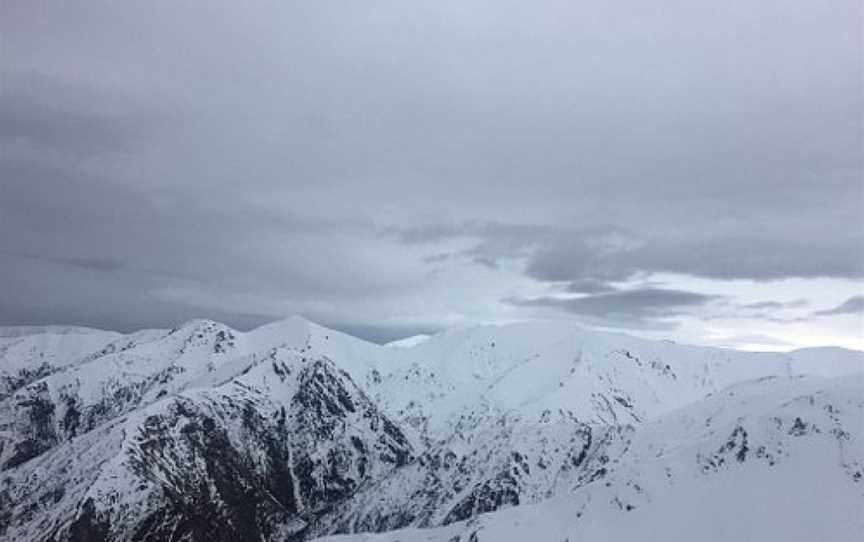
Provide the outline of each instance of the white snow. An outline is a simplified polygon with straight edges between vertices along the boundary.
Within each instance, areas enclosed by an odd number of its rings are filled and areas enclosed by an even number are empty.
[[[359,534],[322,538],[329,541],[472,541],[534,540],[547,541],[663,539],[669,542],[689,540],[855,540],[864,529],[864,353],[836,348],[814,348],[785,353],[753,353],[645,340],[619,334],[588,331],[570,323],[535,322],[459,328],[378,345],[294,317],[243,333],[216,322],[197,319],[174,330],[149,330],[126,335],[82,328],[0,328],[0,465],[28,430],[20,407],[35,394],[44,394],[55,404],[54,418],[62,419],[72,398],[77,410],[105,409],[99,425],[4,473],[12,484],[30,484],[68,475],[68,492],[42,523],[61,522],[86,494],[117,507],[119,516],[130,522],[149,506],[147,493],[125,490],[133,481],[126,463],[131,436],[149,415],[161,412],[172,398],[183,397],[214,409],[226,395],[272,413],[296,392],[296,381],[273,372],[323,358],[345,372],[409,438],[416,449],[461,466],[436,473],[441,492],[429,501],[416,500],[429,487],[426,466],[417,461],[386,475],[339,506],[340,517],[353,525],[400,507],[428,506],[428,514],[408,528],[381,534]],[[514,451],[525,459],[527,467],[514,474],[521,504],[442,526],[449,513],[475,491],[512,467]],[[593,436],[583,464],[572,466],[587,432]],[[35,523],[21,526],[20,534],[36,528]],[[243,439],[228,426],[232,442]],[[601,468],[607,473],[594,479],[590,475]]]

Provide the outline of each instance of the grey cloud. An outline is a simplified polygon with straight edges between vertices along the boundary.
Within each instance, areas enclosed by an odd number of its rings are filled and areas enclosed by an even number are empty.
[[[0,256],[15,258],[24,258],[45,263],[51,263],[63,266],[67,266],[83,270],[110,273],[117,272],[138,273],[146,275],[182,279],[195,280],[194,276],[181,274],[161,269],[145,267],[131,267],[127,264],[117,260],[72,256],[67,257],[44,255],[22,252],[0,252]]]
[[[107,272],[123,269],[123,264],[117,261],[96,258],[76,257],[63,257],[47,256],[24,253],[2,252],[3,257],[14,257],[27,258],[43,262],[48,262],[71,266],[82,269]]]
[[[485,221],[472,220],[461,222],[447,222],[431,221],[420,225],[402,226],[389,226],[382,229],[382,233],[393,236],[407,244],[425,244],[461,238],[481,240],[490,244],[489,252],[494,252],[491,246],[500,247],[517,247],[535,242],[539,239],[555,234],[558,228],[547,225],[533,224],[525,224],[497,221]]]
[[[453,259],[453,254],[449,253],[436,253],[430,255],[424,256],[422,259],[423,262],[429,264],[438,264]]]
[[[816,278],[821,277],[864,278],[864,259],[858,257],[859,247],[864,245],[864,233],[852,230],[825,237],[817,244],[806,238],[768,237],[735,233],[728,235],[715,234],[686,237],[681,235],[640,238],[633,234],[638,243],[633,247],[612,248],[588,244],[582,239],[562,240],[539,249],[531,258],[526,272],[540,280],[571,280],[582,279],[623,280],[638,273],[667,272],[721,279],[743,279],[766,280],[796,277]]]
[[[0,20],[4,51],[0,102],[0,309],[6,322],[27,323],[32,319],[153,324],[160,316],[254,314],[260,319],[291,309],[346,326],[367,320],[369,308],[380,314],[401,314],[405,301],[426,295],[431,265],[440,277],[463,272],[476,282],[524,264],[525,276],[482,299],[467,279],[448,295],[436,290],[439,320],[470,313],[466,305],[495,307],[495,300],[534,280],[575,293],[616,296],[611,283],[662,271],[722,279],[864,278],[862,116],[864,101],[859,2],[812,3],[794,10],[777,0],[740,7],[673,1],[662,12],[611,3],[554,1],[534,9],[496,2],[355,3],[335,11],[319,4],[278,3],[250,6],[216,0],[205,10],[185,4],[31,2],[8,0]],[[630,300],[639,325],[668,310],[644,300]],[[179,293],[172,303],[153,297],[167,289]],[[674,309],[698,312],[703,305],[693,302]],[[519,305],[517,317],[542,308]],[[226,301],[237,296],[250,300],[240,307]],[[352,306],[352,315],[337,314],[336,306]],[[599,312],[593,301],[575,309]]]
[[[864,296],[853,296],[841,304],[835,307],[829,309],[817,311],[812,314],[815,316],[829,316],[834,315],[857,314],[864,313]]]
[[[479,256],[474,256],[471,261],[476,264],[484,266],[491,269],[499,269],[499,263],[494,259],[489,257]]]
[[[479,239],[476,245],[461,254],[478,263],[489,265],[503,258],[527,258],[527,275],[542,281],[604,282],[625,280],[641,273],[678,273],[717,279],[738,279],[771,280],[787,278],[815,278],[824,277],[858,279],[864,278],[864,228],[853,227],[842,231],[830,231],[821,225],[794,236],[765,227],[755,232],[698,232],[698,224],[693,232],[653,233],[649,225],[641,232],[617,226],[606,226],[589,229],[574,229],[566,225],[558,226],[527,224],[488,223],[442,226],[408,230],[401,238],[411,243],[460,238]]]
[[[338,298],[360,291],[370,296],[405,286],[385,279],[354,273],[351,253],[335,251],[330,243],[342,232],[357,239],[373,230],[367,219],[305,218],[292,213],[274,213],[238,201],[222,207],[206,196],[178,188],[165,203],[133,184],[118,184],[80,167],[8,159],[0,161],[0,175],[4,180],[0,194],[0,322],[6,324],[32,323],[37,324],[70,323],[125,330],[141,327],[161,327],[194,317],[214,318],[242,328],[305,310],[304,303]],[[269,295],[287,300],[283,311],[247,316],[243,310],[231,311],[194,298],[213,299],[248,293],[265,297]],[[165,288],[196,293],[185,300],[159,300],[153,294]],[[325,311],[315,315],[319,321],[341,323]],[[269,241],[256,243],[262,237]]]
[[[623,290],[574,298],[563,298],[545,297],[530,299],[507,299],[509,303],[520,306],[535,307],[550,307],[562,310],[572,314],[612,320],[648,320],[678,315],[694,307],[704,305],[720,297],[681,290],[650,288]]]
[[[721,303],[718,308],[726,310],[717,311],[711,314],[705,314],[700,317],[706,321],[722,319],[727,320],[731,317],[741,317],[749,319],[756,319],[781,324],[801,323],[809,319],[807,315],[785,316],[790,309],[802,309],[812,304],[804,298],[788,301],[767,300],[750,303],[738,303],[731,300]],[[772,343],[760,343],[767,345]]]
[[[584,280],[571,281],[566,287],[567,291],[574,293],[595,294],[606,293],[615,291],[615,288],[607,284],[593,280],[584,279]]]
[[[768,310],[792,308],[799,308],[807,306],[810,303],[804,299],[798,299],[790,302],[770,301],[762,301],[741,305],[742,308],[756,310]]]
[[[78,155],[112,151],[126,151],[154,136],[167,120],[165,116],[147,108],[129,96],[104,91],[80,82],[39,73],[4,69],[2,98],[0,102],[0,140],[6,149],[22,142],[37,151],[53,151],[68,152]]]

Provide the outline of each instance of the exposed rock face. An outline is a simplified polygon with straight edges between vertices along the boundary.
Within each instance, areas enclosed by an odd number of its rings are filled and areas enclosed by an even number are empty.
[[[183,540],[204,541],[299,538],[314,518],[354,493],[362,484],[412,460],[413,449],[403,432],[376,407],[345,371],[338,369],[329,359],[308,355],[293,347],[275,347],[260,355],[249,356],[225,381],[213,383],[211,376],[218,371],[204,364],[203,379],[171,394],[152,394],[153,388],[169,385],[187,371],[161,369],[147,375],[136,375],[122,386],[112,379],[111,393],[93,400],[79,412],[75,405],[87,399],[58,392],[52,400],[49,381],[36,382],[19,391],[9,408],[22,417],[4,446],[11,446],[0,502],[11,504],[0,519],[5,536],[51,540]]]
[[[560,414],[554,418],[546,416],[543,421],[506,417],[478,420],[470,444],[456,439],[431,448],[406,467],[395,471],[376,485],[360,491],[336,513],[323,517],[318,528],[330,532],[381,531],[410,526],[426,527],[449,524],[502,508],[539,501],[559,491],[574,488],[602,477],[609,462],[626,451],[633,428],[629,425],[610,428],[591,427],[570,415]]]

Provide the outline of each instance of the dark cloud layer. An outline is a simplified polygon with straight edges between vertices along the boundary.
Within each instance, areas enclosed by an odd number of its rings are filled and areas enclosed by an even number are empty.
[[[779,226],[765,225],[749,232],[747,223],[735,227],[736,231],[697,231],[706,225],[696,222],[690,231],[656,232],[656,224],[646,224],[644,228],[631,230],[620,226],[596,227],[589,230],[574,229],[566,225],[552,226],[495,223],[454,225],[407,229],[399,235],[407,243],[426,243],[437,240],[458,238],[475,239],[478,244],[460,254],[480,263],[494,263],[503,258],[528,256],[527,274],[537,280],[553,282],[569,281],[574,292],[592,282],[594,288],[606,281],[620,281],[643,273],[677,273],[719,279],[750,279],[760,281],[797,277],[804,278],[826,277],[856,279],[864,278],[864,256],[860,248],[864,243],[864,227],[849,223],[845,231],[814,222],[804,231],[781,230]]]
[[[10,0],[0,10],[0,323],[79,323],[114,328],[166,325],[188,317],[214,317],[242,327],[297,312],[381,340],[462,320],[528,317],[545,308],[595,323],[667,324],[683,314],[699,315],[716,300],[713,294],[674,284],[650,286],[653,275],[669,274],[721,281],[823,279],[853,282],[864,280],[864,114],[860,2],[762,2],[748,6],[675,0],[660,9],[641,3],[436,2],[422,6],[390,1],[345,4],[268,2],[252,5],[229,2],[65,3]],[[763,305],[741,308],[742,314],[801,308]],[[793,294],[815,301],[818,293]]]
[[[134,103],[121,94],[101,90],[86,83],[48,75],[35,71],[10,69],[3,72],[2,100],[0,104],[0,141],[6,150],[25,145],[35,151],[71,154],[76,160],[88,155],[134,150],[136,144],[145,141],[148,135],[153,135],[162,123],[170,121],[159,112],[148,110],[146,105]]]
[[[841,304],[833,308],[814,312],[814,315],[821,316],[841,315],[852,314],[864,314],[864,296],[854,296]]]
[[[527,299],[512,299],[508,301],[516,305],[531,307],[554,307],[578,315],[586,316],[597,319],[607,319],[613,321],[637,321],[658,318],[666,318],[684,313],[696,306],[700,306],[717,299],[717,297],[680,290],[651,288],[615,291],[574,298],[559,298],[547,297]]]
[[[858,279],[864,278],[864,259],[858,256],[856,247],[864,244],[864,232],[854,230],[846,232],[811,231],[798,237],[785,238],[786,233],[761,231],[752,233],[705,233],[694,238],[684,232],[644,239],[634,235],[632,239],[635,246],[624,247],[587,245],[581,242],[564,241],[557,245],[546,247],[537,252],[528,268],[529,274],[541,280],[567,280],[575,278],[622,280],[640,272],[647,273],[657,272],[678,273],[721,279],[743,279],[766,280],[796,277],[838,277]]]
[[[788,308],[797,308],[806,307],[809,303],[803,299],[798,299],[790,302],[770,301],[763,301],[745,304],[740,307],[745,309],[758,310],[772,310]]]

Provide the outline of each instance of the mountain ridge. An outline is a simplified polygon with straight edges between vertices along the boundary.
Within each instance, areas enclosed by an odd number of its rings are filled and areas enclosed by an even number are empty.
[[[296,540],[342,532],[422,528],[417,536],[440,536],[482,519],[487,531],[466,528],[452,536],[490,536],[497,521],[527,506],[542,512],[547,501],[565,503],[611,492],[624,472],[653,473],[643,460],[652,427],[668,427],[680,446],[698,453],[662,455],[677,470],[701,473],[701,465],[729,461],[721,450],[745,436],[747,467],[761,473],[774,442],[786,450],[799,450],[796,417],[808,428],[822,418],[811,437],[832,454],[841,449],[847,459],[813,464],[858,489],[852,503],[860,502],[862,409],[837,382],[864,390],[864,353],[838,348],[805,349],[786,353],[752,353],[640,339],[623,334],[589,331],[570,323],[535,322],[459,328],[438,333],[408,347],[380,346],[296,317],[241,332],[211,320],[193,320],[173,329],[132,332],[44,333],[0,337],[0,540],[241,540],[252,536],[269,540]],[[802,403],[803,418],[787,414],[781,398],[768,405],[783,412],[784,433],[766,429],[758,401],[736,402],[739,388],[752,395],[783,398],[787,387],[815,399],[823,389],[830,397],[818,412]],[[712,425],[704,411],[728,404],[744,422],[728,425],[728,442],[690,431],[688,417]],[[694,492],[712,479],[703,473],[684,484]],[[594,520],[567,521],[560,523],[576,533]],[[649,476],[651,488],[660,487],[661,479]]]

